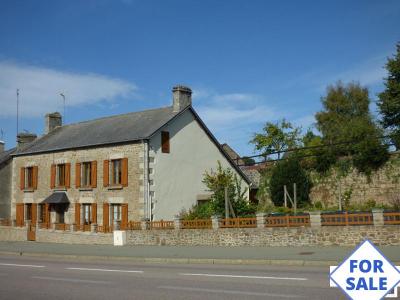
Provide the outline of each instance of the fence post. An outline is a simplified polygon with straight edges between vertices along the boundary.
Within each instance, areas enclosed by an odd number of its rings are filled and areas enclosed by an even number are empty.
[[[91,232],[93,233],[97,233],[98,229],[97,231],[98,227],[97,224],[93,223],[91,225]]]
[[[287,227],[290,227],[290,219],[288,214],[285,215],[286,223]]]
[[[256,216],[256,220],[257,228],[264,228],[266,223],[265,216],[266,218],[266,214],[264,213],[257,213]]]
[[[348,214],[347,210],[344,214],[345,218],[345,225],[348,226]]]
[[[148,222],[147,220],[142,220],[141,223],[141,230],[147,230],[149,229]]]
[[[212,223],[212,229],[219,229],[219,226],[220,220],[219,216],[215,216],[215,215],[211,217]]]
[[[321,227],[321,211],[311,211],[313,212],[309,212],[310,220],[310,226],[313,227]]]
[[[174,229],[178,230],[181,229],[181,219],[177,216],[175,216],[173,222],[174,220]]]
[[[384,210],[382,209],[372,209],[373,218],[373,222],[374,226],[383,226],[384,224]]]
[[[12,227],[16,227],[17,225],[17,223],[15,219],[12,220],[12,225],[11,223]]]

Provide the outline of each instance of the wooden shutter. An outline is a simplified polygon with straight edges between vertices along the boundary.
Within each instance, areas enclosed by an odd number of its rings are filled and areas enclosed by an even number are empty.
[[[80,188],[81,186],[81,163],[76,163],[75,172],[75,184],[76,188]]]
[[[103,223],[104,231],[107,231],[109,227],[109,204],[107,203],[103,203]]]
[[[92,188],[96,188],[97,186],[97,161],[92,161],[91,164],[91,186]]]
[[[51,173],[50,188],[53,189],[55,188],[56,171],[56,166],[57,165],[53,164],[51,166]]]
[[[97,203],[92,203],[91,207],[92,209],[92,219],[91,221],[93,224],[97,224]]]
[[[121,164],[121,172],[122,174],[121,179],[121,183],[124,187],[128,186],[128,158],[123,158]]]
[[[20,227],[24,226],[24,204],[22,203],[17,203],[16,206],[16,225]]]
[[[128,225],[128,204],[122,204],[121,207],[121,229],[127,229]]]
[[[46,203],[44,207],[45,207],[44,218],[44,222],[47,224],[51,223],[50,222],[50,204]]]
[[[104,187],[110,186],[109,185],[109,160],[104,160],[103,165],[103,183]]]
[[[80,209],[81,211],[81,204],[77,203],[75,203],[75,224],[79,226],[81,222]]]
[[[170,143],[169,132],[165,131],[163,131],[162,130],[161,135],[162,153],[170,153]]]
[[[71,165],[70,163],[66,163],[65,166],[65,186],[66,188],[70,188],[71,170]]]
[[[38,186],[38,166],[34,166],[33,169],[33,189],[36,190]]]
[[[26,168],[22,167],[20,169],[20,189],[23,190],[25,189],[25,169]]]
[[[31,221],[34,226],[35,225],[37,221],[37,205],[36,203],[32,203],[32,207],[31,214],[32,212]]]

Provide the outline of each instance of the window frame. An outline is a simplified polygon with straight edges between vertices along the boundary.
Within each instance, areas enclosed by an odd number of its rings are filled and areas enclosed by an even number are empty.
[[[122,205],[120,203],[116,203],[114,204],[110,204],[110,224],[113,225],[115,219],[114,214],[117,213],[117,218],[118,216],[120,217],[115,220],[121,222],[122,218]],[[115,208],[117,208],[117,211],[115,211]]]
[[[81,175],[80,173],[81,177],[80,179],[81,181],[81,188],[91,188],[92,186],[92,161],[81,162],[81,169],[80,167]]]
[[[110,186],[118,186],[122,185],[122,159],[111,159],[110,162],[110,173],[109,171],[110,177],[109,175]],[[113,172],[116,171],[115,173]]]
[[[62,163],[60,164],[56,164],[55,185],[58,188],[66,187],[66,163]],[[61,179],[62,177],[62,181],[61,183]],[[64,174],[59,174],[62,173]],[[62,171],[63,169],[63,173]],[[61,175],[63,176],[60,176]]]
[[[24,182],[24,189],[32,189],[34,188],[33,184],[34,178],[33,180],[34,175],[33,166],[29,166],[31,167],[25,167]]]
[[[161,152],[166,154],[170,153],[170,135],[169,131],[161,131]]]

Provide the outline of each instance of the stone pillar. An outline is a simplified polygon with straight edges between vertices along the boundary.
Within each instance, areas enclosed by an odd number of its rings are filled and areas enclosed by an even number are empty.
[[[174,229],[178,230],[181,229],[181,219],[179,217],[175,217],[173,221],[174,221]]]
[[[70,224],[70,232],[75,232],[76,230],[76,224],[74,223],[72,224]]]
[[[257,228],[264,228],[266,223],[265,216],[266,218],[266,214],[264,213],[257,213],[256,216],[257,222],[256,220],[257,224]]]
[[[384,224],[384,210],[382,209],[372,209],[373,219],[374,226],[383,226]]]
[[[148,222],[147,220],[142,220],[141,223],[141,230],[145,230],[149,229]]]
[[[321,211],[311,211],[313,212],[309,212],[310,218],[310,226],[313,227],[321,227]]]
[[[219,229],[220,218],[219,216],[215,216],[215,215],[211,217],[212,223],[212,229]]]
[[[92,223],[91,226],[91,232],[93,233],[97,233],[98,225],[94,223]]]

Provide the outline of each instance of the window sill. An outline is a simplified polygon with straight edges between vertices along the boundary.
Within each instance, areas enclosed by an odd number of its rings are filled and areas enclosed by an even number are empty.
[[[91,187],[83,187],[79,188],[79,191],[93,191],[93,188]]]
[[[65,187],[56,187],[52,190],[55,191],[67,191],[67,188]]]
[[[34,192],[34,189],[32,188],[26,188],[22,191],[25,193],[30,193]]]
[[[109,187],[108,185],[108,190],[119,190],[123,189],[123,186],[121,185],[110,185]]]

